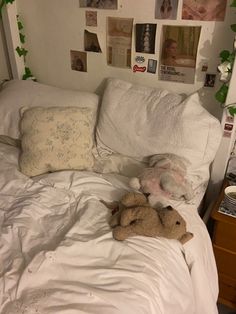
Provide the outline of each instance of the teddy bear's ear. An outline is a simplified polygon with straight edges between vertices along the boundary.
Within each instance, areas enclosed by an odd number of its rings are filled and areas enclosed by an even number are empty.
[[[183,234],[179,240],[182,244],[184,244],[188,241],[193,238],[193,234],[189,232],[185,232],[187,233]]]
[[[140,193],[133,192],[129,192],[123,196],[121,200],[122,205],[124,205],[126,207],[130,207],[136,205],[138,206],[147,204],[147,200],[144,194]]]
[[[107,202],[103,200],[100,200],[100,202],[104,204],[107,208],[113,210],[119,208],[119,202],[116,201],[112,202]]]

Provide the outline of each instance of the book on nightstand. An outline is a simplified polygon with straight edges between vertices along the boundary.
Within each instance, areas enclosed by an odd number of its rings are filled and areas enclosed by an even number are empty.
[[[219,207],[218,212],[219,212],[226,215],[236,218],[236,210],[232,210],[227,208],[225,205],[225,203],[223,199]]]

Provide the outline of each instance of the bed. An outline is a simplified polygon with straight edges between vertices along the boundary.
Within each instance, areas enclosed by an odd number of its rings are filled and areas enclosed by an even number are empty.
[[[114,78],[108,78],[102,98],[93,93],[67,90],[29,81],[12,80],[4,85],[0,93],[0,135],[8,136],[9,141],[0,142],[0,313],[5,314],[53,314],[95,313],[104,314],[123,313],[132,314],[189,313],[208,314],[217,313],[218,277],[210,238],[206,228],[198,213],[209,179],[209,167],[214,158],[221,139],[221,124],[201,106],[197,92],[186,98],[168,91],[140,86]],[[177,209],[187,222],[187,227],[195,236],[184,245],[175,240],[137,236],[119,242],[114,239],[108,222],[112,212],[100,201],[109,202],[120,199],[124,193],[131,190],[129,183],[130,177],[136,175],[146,164],[145,156],[172,152],[189,158],[188,178],[194,190],[194,196],[191,201],[169,200],[170,205]],[[60,119],[66,119],[54,133],[34,128],[41,123],[54,123],[54,109]],[[69,156],[50,156],[55,152],[57,143],[69,151]],[[20,147],[13,139],[21,138],[22,132],[31,133]],[[82,139],[79,149],[73,142],[75,130],[79,132]],[[63,164],[58,163],[57,157],[63,159]],[[64,140],[57,142],[59,135]],[[22,124],[22,116],[27,117]],[[50,155],[44,154],[46,148]]]

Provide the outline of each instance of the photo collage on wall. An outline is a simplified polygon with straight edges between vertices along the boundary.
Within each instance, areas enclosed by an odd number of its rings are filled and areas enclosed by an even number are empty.
[[[98,27],[98,16],[101,12],[106,13],[106,51],[102,51],[99,41],[99,32],[93,32],[89,29],[84,29],[84,49],[81,51],[71,50],[70,54],[71,62],[71,69],[76,71],[87,72],[87,53],[106,53],[106,57],[107,65],[120,68],[132,69],[134,73],[138,72],[142,73],[157,74],[159,80],[178,82],[189,84],[193,84],[195,80],[196,65],[198,49],[202,25],[194,26],[186,25],[183,20],[212,21],[223,21],[225,16],[227,0],[182,0],[182,7],[180,8],[180,0],[155,0],[154,15],[153,17],[157,22],[144,21],[143,23],[135,23],[134,18],[112,16],[112,10],[119,10],[119,0],[79,0],[79,7],[85,9],[85,27],[94,28]],[[208,60],[205,60],[201,65],[201,71],[205,73],[204,87],[214,87],[216,75],[215,73],[208,73]],[[166,21],[164,25],[161,24],[161,29],[158,29],[158,20]],[[161,37],[156,44],[156,38],[157,28]],[[167,23],[168,20],[178,21],[177,25]],[[135,49],[134,59],[132,63],[132,49]],[[133,36],[134,37],[134,48],[132,48]],[[183,22],[181,26],[180,20]]]

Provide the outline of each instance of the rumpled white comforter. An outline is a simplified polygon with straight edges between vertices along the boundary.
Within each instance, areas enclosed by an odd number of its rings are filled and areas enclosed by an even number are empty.
[[[102,314],[186,314],[210,314],[217,313],[216,304],[218,289],[216,268],[211,243],[205,226],[198,214],[196,208],[202,196],[201,192],[197,193],[195,200],[192,204],[174,203],[187,222],[189,231],[194,232],[194,238],[183,246],[178,241],[157,238],[135,237],[120,243],[113,239],[108,223],[110,212],[99,200],[111,201],[120,198],[123,193],[128,190],[127,177],[116,175],[104,175],[87,172],[65,171],[41,176],[31,179],[17,171],[17,149],[0,143],[0,296],[0,314],[32,314],[77,314],[81,313]]]

